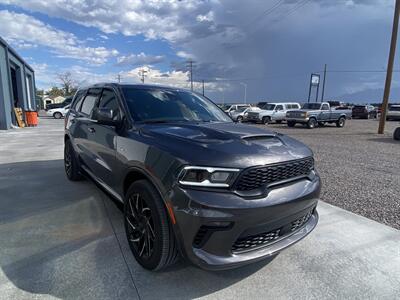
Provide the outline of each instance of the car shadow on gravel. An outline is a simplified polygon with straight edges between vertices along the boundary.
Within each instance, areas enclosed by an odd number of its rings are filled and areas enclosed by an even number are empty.
[[[391,137],[379,137],[375,138],[371,138],[367,140],[369,141],[381,143],[393,144],[400,145],[400,141],[397,141],[395,140]]]

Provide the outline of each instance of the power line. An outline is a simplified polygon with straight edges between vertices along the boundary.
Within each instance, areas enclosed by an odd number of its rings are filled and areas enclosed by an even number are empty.
[[[258,22],[258,20],[269,15],[279,8],[284,2],[286,0],[279,0],[279,1],[275,3],[272,7],[270,7],[266,10],[264,11],[259,15],[253,19],[249,22],[244,25],[244,27],[246,27],[250,25],[254,25],[255,22]]]

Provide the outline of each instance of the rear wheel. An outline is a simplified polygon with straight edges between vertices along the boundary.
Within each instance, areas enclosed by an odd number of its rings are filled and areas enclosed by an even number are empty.
[[[146,180],[140,180],[133,183],[129,188],[125,197],[124,212],[125,230],[130,248],[135,258],[140,265],[146,269],[151,270],[161,270],[176,262],[178,255],[177,245],[169,218],[163,202],[157,190]]]
[[[262,120],[263,124],[267,124],[266,125],[270,123],[271,122],[271,118],[269,117],[263,117]]]
[[[396,128],[394,132],[393,137],[395,140],[400,140],[400,127],[399,127],[397,128]]]
[[[240,116],[237,118],[237,122],[242,123],[243,122],[243,118],[244,117]]]
[[[291,121],[287,121],[288,128],[289,127],[294,127],[296,123],[297,122]]]
[[[64,165],[66,174],[68,179],[72,181],[78,181],[82,179],[82,174],[81,176],[79,162],[77,158],[71,142],[68,138],[65,142],[64,151]]]
[[[344,117],[340,117],[338,121],[336,122],[336,126],[340,128],[344,127],[345,123],[345,119]]]
[[[318,124],[315,118],[310,118],[307,124],[307,127],[310,129],[312,129],[318,126],[316,125]]]

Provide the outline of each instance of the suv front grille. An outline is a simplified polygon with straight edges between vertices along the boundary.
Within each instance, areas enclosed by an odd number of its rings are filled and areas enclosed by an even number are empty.
[[[232,246],[232,252],[237,253],[252,250],[266,246],[270,244],[276,240],[292,233],[298,230],[306,224],[312,215],[313,210],[310,210],[308,213],[287,225],[277,229],[267,232],[249,236],[242,238],[237,239],[235,243]]]
[[[259,167],[249,169],[244,171],[237,181],[235,188],[238,191],[248,191],[262,187],[262,186],[302,176],[306,176],[310,173],[314,166],[314,161],[312,157],[308,157],[308,158],[297,160],[281,163]]]

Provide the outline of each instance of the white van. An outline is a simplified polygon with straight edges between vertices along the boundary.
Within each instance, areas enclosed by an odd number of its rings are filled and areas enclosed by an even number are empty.
[[[247,121],[267,124],[271,122],[281,123],[281,122],[286,120],[286,112],[290,110],[297,110],[301,108],[301,105],[298,103],[269,103],[263,106],[260,111],[254,112],[249,112],[246,119]]]

